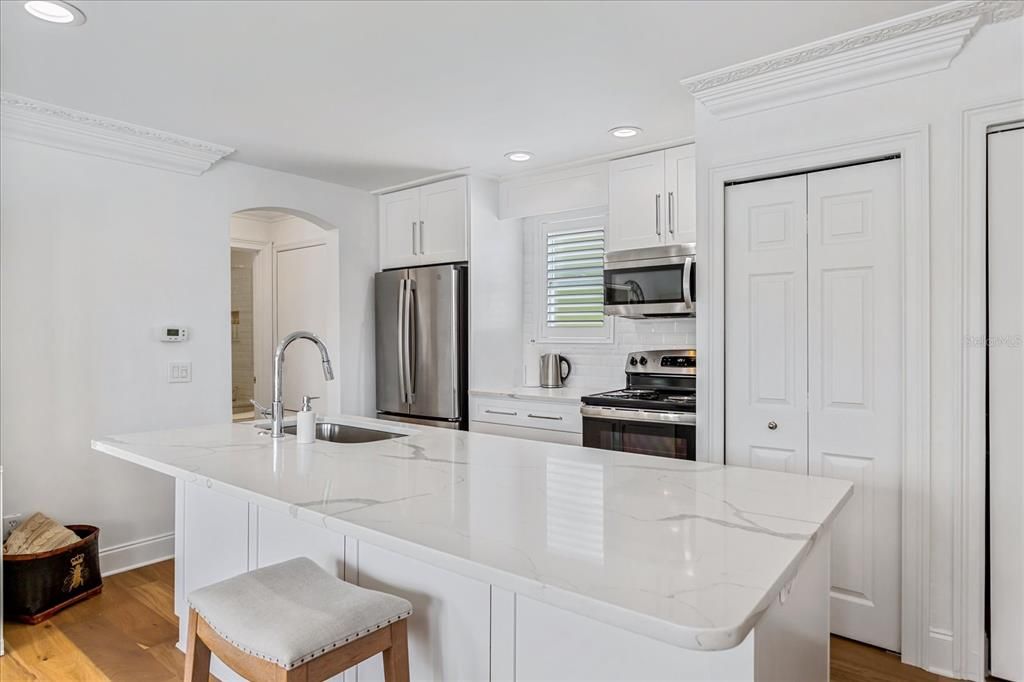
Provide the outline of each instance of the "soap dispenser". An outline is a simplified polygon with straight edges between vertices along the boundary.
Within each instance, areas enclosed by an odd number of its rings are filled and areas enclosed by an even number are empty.
[[[316,415],[311,406],[311,401],[319,398],[315,396],[304,396],[302,398],[301,408],[297,415],[297,426],[296,430],[297,442],[301,444],[308,444],[315,442],[316,430]]]

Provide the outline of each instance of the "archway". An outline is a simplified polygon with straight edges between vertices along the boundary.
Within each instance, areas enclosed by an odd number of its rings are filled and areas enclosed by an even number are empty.
[[[252,402],[268,407],[272,399],[272,356],[277,344],[282,337],[300,328],[319,335],[327,346],[336,365],[339,360],[339,258],[337,230],[327,222],[303,211],[278,207],[258,207],[235,212],[230,219],[231,265],[231,336],[232,416],[237,422],[259,417]],[[340,392],[336,382],[326,384],[320,371],[319,356],[312,344],[299,343],[289,348],[282,393],[287,411],[298,409],[301,395],[318,396],[321,400],[314,404],[318,412],[325,413],[338,409]]]

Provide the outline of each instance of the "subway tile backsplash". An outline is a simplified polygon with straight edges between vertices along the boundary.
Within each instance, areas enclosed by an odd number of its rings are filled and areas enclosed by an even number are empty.
[[[633,320],[615,317],[613,343],[578,343],[548,342],[535,344],[538,353],[556,352],[567,357],[572,364],[573,371],[566,385],[572,386],[617,388],[624,384],[624,368],[627,354],[634,351],[684,348],[696,346],[696,322],[694,318],[684,318],[660,320]],[[524,288],[523,295],[523,341],[524,353],[530,353],[530,345],[536,337],[541,312],[539,290],[543,283],[538,280],[537,260],[539,253],[534,239],[526,238],[524,242],[523,275]]]

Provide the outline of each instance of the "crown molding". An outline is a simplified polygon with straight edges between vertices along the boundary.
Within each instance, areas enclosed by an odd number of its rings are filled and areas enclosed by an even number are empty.
[[[233,152],[232,148],[47,103],[6,92],[0,92],[0,130],[5,136],[39,144],[150,167],[197,176],[202,174],[218,161]]]
[[[1024,3],[1013,0],[960,0],[771,55],[693,77],[682,81],[694,97],[716,116],[730,118],[945,69],[981,25],[1018,18],[1024,13]]]

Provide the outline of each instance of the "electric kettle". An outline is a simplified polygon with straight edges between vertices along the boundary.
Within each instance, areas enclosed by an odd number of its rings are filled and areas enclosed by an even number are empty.
[[[561,388],[571,372],[571,364],[568,359],[559,355],[554,353],[541,355],[540,368],[540,386],[546,388]],[[564,374],[562,365],[564,364]]]

